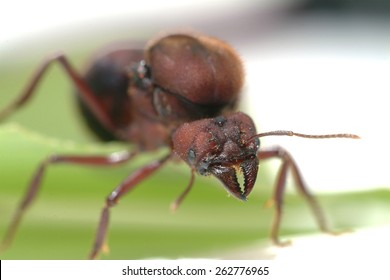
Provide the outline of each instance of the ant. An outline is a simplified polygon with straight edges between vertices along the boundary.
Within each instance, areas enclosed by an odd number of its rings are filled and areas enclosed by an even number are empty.
[[[289,243],[279,240],[279,230],[282,217],[283,199],[288,171],[291,170],[298,189],[310,206],[322,231],[332,233],[317,201],[308,191],[298,167],[291,155],[282,147],[260,148],[260,138],[267,136],[295,136],[307,138],[360,138],[352,134],[310,135],[281,130],[262,133],[257,133],[252,119],[244,113],[235,111],[244,82],[243,64],[235,50],[228,44],[218,39],[200,34],[178,33],[160,36],[147,43],[145,49],[119,49],[105,53],[94,59],[89,69],[82,76],[77,72],[64,54],[58,54],[45,60],[16,100],[0,112],[0,120],[3,120],[30,100],[42,78],[53,63],[59,63],[77,89],[77,102],[87,124],[100,139],[106,141],[112,140],[136,144],[134,150],[117,152],[107,155],[52,155],[41,163],[27,188],[27,192],[16,211],[1,246],[3,250],[12,242],[23,215],[40,191],[41,182],[48,165],[63,163],[96,166],[118,165],[129,161],[142,152],[155,150],[162,147],[169,147],[170,151],[167,155],[142,167],[133,173],[114,189],[106,199],[101,215],[94,244],[88,258],[95,259],[100,254],[106,238],[111,208],[117,204],[121,198],[163,166],[168,160],[180,159],[187,163],[191,170],[191,178],[183,193],[170,205],[173,210],[177,209],[190,191],[194,183],[196,173],[204,176],[212,175],[221,181],[222,185],[235,197],[245,201],[255,185],[260,160],[278,158],[282,161],[273,197],[275,212],[271,233],[271,238],[275,244],[283,246]],[[241,173],[243,177],[242,185],[238,182],[237,173]]]

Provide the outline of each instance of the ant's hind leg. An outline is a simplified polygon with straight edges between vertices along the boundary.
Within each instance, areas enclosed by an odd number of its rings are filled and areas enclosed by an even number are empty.
[[[6,107],[0,110],[0,121],[5,119],[15,111],[27,103],[37,91],[37,87],[45,75],[52,64],[56,62],[64,68],[65,72],[79,91],[81,96],[93,113],[103,126],[110,131],[115,132],[116,128],[109,116],[102,108],[99,104],[99,102],[95,94],[82,77],[71,64],[66,56],[60,53],[46,59],[34,73],[31,79],[22,92],[14,101]]]

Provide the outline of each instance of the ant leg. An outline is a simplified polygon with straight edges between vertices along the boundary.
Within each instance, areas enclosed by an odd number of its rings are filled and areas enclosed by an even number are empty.
[[[27,103],[36,91],[37,86],[42,79],[49,68],[54,62],[58,62],[64,69],[66,73],[80,92],[81,96],[97,118],[109,131],[115,131],[115,127],[107,114],[100,107],[97,99],[92,90],[77,71],[74,68],[64,54],[58,54],[45,60],[39,68],[34,74],[30,81],[17,99],[7,107],[0,111],[0,120],[7,118],[12,113],[20,107]]]
[[[163,158],[159,160],[153,162],[139,169],[128,177],[107,197],[105,205],[102,210],[100,220],[97,231],[96,236],[95,242],[91,252],[89,256],[90,259],[96,259],[101,251],[105,241],[107,233],[109,220],[109,212],[110,208],[116,205],[121,197],[125,195],[142,181],[159,169],[170,157],[172,155],[168,155]]]
[[[191,169],[191,177],[190,181],[188,185],[181,195],[172,203],[170,207],[171,211],[175,212],[181,204],[192,188],[194,182],[195,176],[195,170],[193,169]]]
[[[300,192],[309,204],[320,228],[323,232],[332,233],[332,232],[329,228],[321,207],[313,195],[309,191],[303,180],[303,178],[296,163],[290,154],[284,149],[280,147],[274,147],[258,151],[258,158],[261,160],[272,158],[278,158],[282,160],[282,165],[278,174],[276,186],[274,194],[274,200],[276,208],[276,211],[271,233],[271,237],[274,243],[280,246],[288,245],[290,242],[281,242],[279,239],[279,233],[283,207],[283,199],[285,190],[287,173],[290,168],[297,187]]]
[[[121,151],[123,152],[116,152],[106,156],[96,156],[88,155],[84,156],[62,155],[55,155],[51,156],[43,162],[40,165],[31,181],[24,197],[16,211],[3,241],[0,245],[0,251],[4,250],[11,244],[22,218],[26,210],[36,198],[41,186],[41,182],[45,171],[48,166],[52,164],[63,163],[69,163],[81,165],[100,166],[104,166],[115,165],[127,162],[137,154],[136,152]]]

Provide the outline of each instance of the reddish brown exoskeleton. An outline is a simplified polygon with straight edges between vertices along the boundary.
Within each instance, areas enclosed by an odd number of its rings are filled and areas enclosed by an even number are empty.
[[[359,138],[351,134],[308,135],[285,131],[276,131],[258,134],[251,118],[242,112],[234,112],[244,82],[242,62],[232,47],[218,39],[198,34],[173,34],[156,38],[146,45],[145,51],[138,49],[122,49],[109,52],[94,59],[89,69],[84,75],[80,75],[71,65],[68,59],[62,54],[47,59],[36,72],[16,101],[0,112],[0,120],[4,119],[10,114],[30,100],[42,78],[52,63],[59,63],[76,87],[79,107],[92,131],[103,140],[113,140],[133,143],[138,147],[134,150],[118,152],[108,155],[87,156],[79,155],[53,155],[42,162],[28,187],[27,192],[17,210],[2,244],[3,249],[10,244],[25,211],[35,199],[40,187],[45,170],[51,164],[63,163],[108,166],[127,162],[140,152],[154,150],[167,145],[170,149],[170,154],[141,168],[129,176],[108,195],[102,211],[94,245],[89,256],[92,260],[98,256],[104,243],[108,228],[110,208],[117,204],[122,197],[161,167],[170,159],[179,158],[187,163],[191,169],[191,179],[185,190],[172,205],[173,210],[177,208],[193,186],[195,174],[212,175],[219,179],[227,190],[238,199],[246,200],[255,185],[260,160],[271,158],[280,158],[282,163],[273,198],[275,202],[276,212],[271,234],[273,241],[277,244],[285,244],[279,240],[279,231],[287,171],[291,170],[300,192],[311,206],[321,229],[326,232],[330,232],[317,201],[308,191],[297,166],[290,154],[281,147],[260,149],[260,137],[271,135],[283,135],[313,138]],[[238,183],[237,172],[241,172],[244,179],[243,186]]]

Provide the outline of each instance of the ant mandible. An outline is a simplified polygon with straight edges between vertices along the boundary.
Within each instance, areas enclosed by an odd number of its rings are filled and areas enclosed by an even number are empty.
[[[171,206],[177,209],[193,186],[195,174],[215,176],[232,195],[241,200],[246,200],[256,183],[259,161],[271,158],[278,158],[282,160],[273,197],[275,204],[275,214],[271,232],[272,241],[279,245],[287,244],[279,240],[279,235],[287,173],[290,169],[299,190],[312,209],[321,230],[325,232],[332,232],[328,226],[317,201],[308,191],[297,165],[289,153],[281,147],[261,149],[259,138],[272,135],[282,135],[312,138],[359,138],[352,134],[309,135],[285,131],[274,131],[257,134],[255,126],[251,118],[243,113],[234,111],[242,89],[244,80],[243,64],[235,50],[228,44],[218,39],[200,34],[187,34],[183,33],[161,36],[150,41],[144,50],[138,49],[120,49],[106,53],[96,58],[85,75],[80,75],[70,63],[63,53],[47,59],[35,73],[25,89],[14,102],[0,112],[1,121],[30,100],[43,76],[53,63],[59,63],[76,87],[78,104],[87,124],[100,139],[107,141],[113,140],[132,143],[137,147],[131,151],[124,151],[101,156],[81,155],[52,155],[42,162],[28,187],[26,194],[16,211],[1,246],[3,250],[11,243],[24,213],[34,200],[39,192],[44,173],[49,165],[60,163],[68,163],[80,165],[103,166],[115,165],[127,162],[142,151],[151,151],[167,145],[170,149],[169,154],[137,170],[116,187],[107,198],[102,211],[94,245],[88,258],[97,258],[104,244],[108,228],[110,210],[122,197],[165,164],[169,159],[178,158],[186,162],[191,167],[191,179],[184,191]],[[242,187],[238,181],[236,172],[241,172],[244,179]]]

